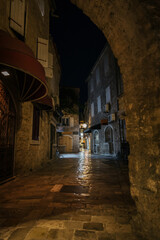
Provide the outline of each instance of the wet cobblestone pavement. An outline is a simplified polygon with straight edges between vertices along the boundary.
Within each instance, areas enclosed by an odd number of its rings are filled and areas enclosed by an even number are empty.
[[[29,176],[18,177],[12,181],[0,186],[0,240],[93,240],[137,240],[131,229],[131,216],[135,214],[135,207],[130,195],[129,190],[128,171],[126,166],[119,168],[118,162],[113,159],[107,159],[102,156],[91,157],[87,152],[82,152],[76,155],[62,155],[62,158],[55,160],[45,169]]]

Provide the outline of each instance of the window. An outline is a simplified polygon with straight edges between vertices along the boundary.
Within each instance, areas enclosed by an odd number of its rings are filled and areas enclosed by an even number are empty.
[[[18,33],[23,36],[24,36],[24,32],[25,18],[25,0],[11,0],[10,9],[10,27]]]
[[[43,67],[48,68],[48,41],[47,39],[39,38],[38,39],[38,48],[37,57],[38,61],[42,64]]]
[[[33,110],[33,118],[32,133],[32,140],[39,140],[39,129],[40,115],[40,110],[36,107],[34,105]]]
[[[66,126],[69,126],[70,124],[69,118],[66,118]]]
[[[94,103],[92,103],[91,106],[91,115],[93,118],[94,114]]]
[[[65,126],[70,126],[70,118],[62,118],[62,125]]]
[[[100,80],[100,75],[99,66],[96,70],[96,80],[97,86],[99,84]]]
[[[106,89],[106,104],[111,102],[111,96],[110,91],[110,87],[109,85]]]
[[[97,97],[97,103],[98,113],[101,112],[101,97],[99,97],[101,96]]]

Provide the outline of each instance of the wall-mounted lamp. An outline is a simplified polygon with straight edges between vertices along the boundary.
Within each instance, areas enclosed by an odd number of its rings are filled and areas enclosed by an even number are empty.
[[[11,75],[6,71],[2,71],[1,74],[5,76],[5,77]]]

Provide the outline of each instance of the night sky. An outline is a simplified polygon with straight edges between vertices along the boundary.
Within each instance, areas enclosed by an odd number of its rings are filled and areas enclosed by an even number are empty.
[[[51,26],[51,30],[59,53],[62,70],[61,80],[60,85],[63,86],[75,87],[79,87],[81,91],[80,100],[82,104],[86,101],[87,95],[87,89],[85,83],[85,81],[89,74],[95,62],[102,50],[105,45],[106,40],[103,34],[90,20],[82,11],[72,4],[67,0],[57,0],[56,3],[57,8],[56,13],[59,17],[58,18],[54,17]]]

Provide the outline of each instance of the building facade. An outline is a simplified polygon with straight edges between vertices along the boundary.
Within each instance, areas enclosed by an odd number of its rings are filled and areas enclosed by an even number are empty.
[[[53,145],[55,144],[57,119],[53,116],[59,101],[59,96],[60,66],[55,46],[49,32],[50,13],[54,11],[52,1],[36,0],[2,0],[0,4],[0,94],[0,159],[1,163],[0,172],[0,181],[3,181],[21,172],[27,172],[32,171],[43,166],[47,161],[53,157]]]
[[[87,140],[87,148],[91,150],[92,153],[97,154],[105,154],[111,156],[117,156],[121,154],[121,141],[126,142],[125,127],[125,121],[123,118],[123,112],[119,111],[118,100],[122,96],[123,92],[123,85],[121,76],[119,68],[116,60],[113,54],[109,45],[107,44],[103,50],[100,56],[94,66],[87,80],[88,84],[88,101],[86,107],[85,114],[88,119],[88,128],[84,133],[88,135]]]
[[[75,88],[63,87],[60,92],[61,107],[63,114],[61,125],[63,129],[63,130],[60,137],[59,135],[58,143],[59,149],[61,153],[71,153],[71,152],[75,153],[79,152],[79,103],[78,105],[79,99],[79,88]]]

